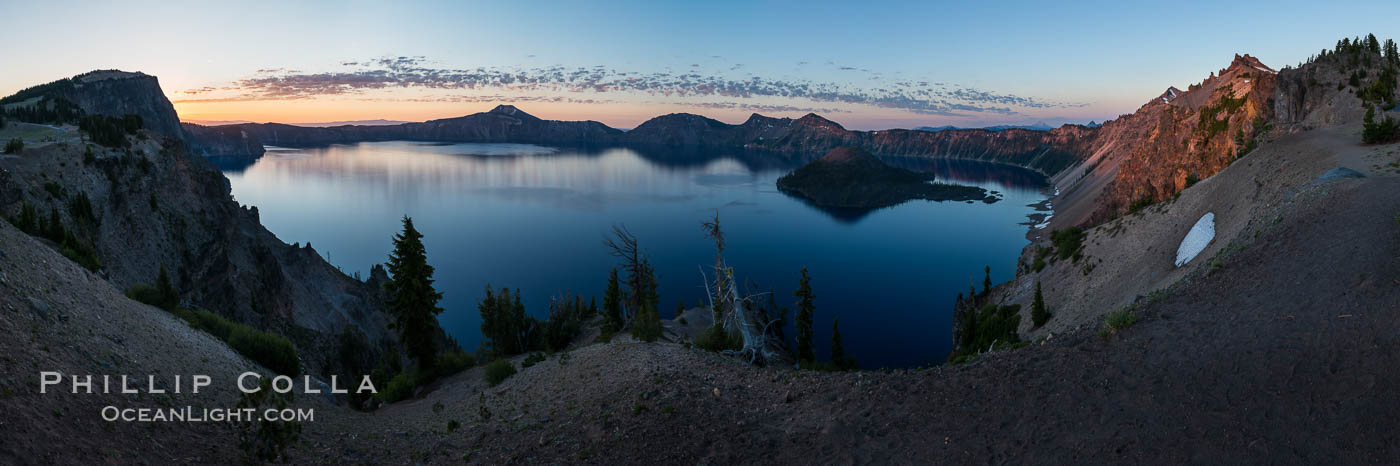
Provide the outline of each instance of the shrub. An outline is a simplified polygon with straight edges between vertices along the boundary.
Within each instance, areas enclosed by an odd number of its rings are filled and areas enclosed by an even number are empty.
[[[4,153],[9,154],[17,154],[23,150],[24,144],[22,138],[12,138],[7,143],[4,148]]]
[[[545,361],[548,357],[543,353],[537,352],[531,354],[524,359],[521,364],[522,369],[531,367],[537,363]]]
[[[999,306],[994,303],[989,303],[978,311],[965,313],[961,318],[960,326],[962,330],[959,339],[958,346],[964,351],[977,352],[994,347],[1001,343],[1015,343],[1020,341],[1017,331],[1020,320],[1020,305],[1014,305]]]
[[[409,398],[412,394],[413,389],[417,386],[417,374],[414,372],[403,372],[394,376],[386,386],[376,395],[380,400],[386,403],[391,403],[403,400]]]
[[[713,326],[708,328],[695,338],[694,342],[694,346],[712,352],[718,352],[728,350],[738,350],[743,348],[742,336],[738,332],[732,333],[727,332],[721,327]]]
[[[1156,202],[1152,194],[1146,194],[1131,203],[1128,210],[1129,214],[1135,214]]]
[[[128,288],[125,293],[128,298],[153,306],[159,307],[163,299],[158,290],[150,284],[144,283],[137,283]]]
[[[516,369],[510,361],[505,359],[498,359],[487,365],[485,369],[485,378],[490,386],[494,387],[516,373]]]
[[[66,231],[63,240],[60,244],[60,253],[74,262],[93,272],[97,272],[101,268],[102,263],[94,247],[86,241],[79,240],[71,231]]]
[[[1110,330],[1117,331],[1129,327],[1138,321],[1138,317],[1128,309],[1121,310],[1109,313],[1106,319],[1106,324]]]
[[[1400,122],[1395,119],[1388,116],[1383,116],[1378,122],[1375,118],[1374,113],[1374,108],[1368,106],[1367,112],[1363,121],[1363,128],[1362,139],[1364,143],[1371,144],[1376,144],[1392,142],[1400,140]]]
[[[1064,259],[1077,258],[1082,248],[1082,243],[1086,236],[1084,231],[1081,227],[1076,226],[1063,230],[1051,231],[1051,239],[1059,259]]]
[[[243,325],[235,324],[227,341],[233,349],[277,373],[287,375],[295,375],[299,373],[299,363],[293,345],[283,337],[253,329]]]
[[[476,365],[475,355],[459,350],[440,353],[436,359],[434,369],[438,377],[443,377],[455,374],[472,367]]]
[[[44,189],[49,194],[52,199],[62,199],[66,198],[67,192],[63,186],[53,181],[49,181],[44,184]]]
[[[281,462],[287,460],[286,453],[287,447],[296,443],[300,437],[302,426],[300,422],[269,421],[253,415],[252,419],[242,420],[237,423],[239,448],[252,459],[262,462]],[[271,379],[264,378],[261,383],[261,389],[254,392],[242,394],[237,407],[262,412],[262,408],[280,410],[287,409],[293,393],[278,393],[272,389]]]

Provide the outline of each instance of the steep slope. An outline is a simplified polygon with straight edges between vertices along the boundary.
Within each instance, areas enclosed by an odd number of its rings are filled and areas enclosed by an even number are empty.
[[[165,134],[163,128],[144,129],[123,137],[127,147],[108,148],[79,139],[80,130],[61,124],[56,142],[32,146],[15,155],[0,158],[0,215],[16,219],[27,206],[42,214],[44,224],[61,225],[71,238],[52,236],[56,248],[71,250],[119,288],[155,281],[162,266],[168,271],[186,306],[207,309],[255,327],[285,335],[295,343],[307,366],[317,371],[338,349],[340,332],[364,334],[377,350],[397,344],[383,312],[379,284],[384,277],[381,271],[365,282],[347,276],[325,261],[311,246],[286,245],[260,224],[256,208],[241,207],[231,196],[229,182],[209,160],[189,154],[178,126],[174,134]],[[107,90],[116,94],[87,100],[94,103],[165,102],[154,109],[169,106],[153,79],[117,78],[140,84],[129,88]],[[44,97],[75,96],[67,87],[84,88],[74,84],[62,84],[45,89]],[[124,104],[114,109],[92,106],[89,113],[114,115],[137,108]]]
[[[174,427],[149,423],[103,421],[100,411],[106,406],[158,409],[171,406],[233,407],[239,398],[233,380],[244,371],[264,371],[211,336],[195,330],[167,312],[129,300],[107,280],[80,267],[5,222],[0,222],[0,332],[7,336],[0,339],[0,374],[0,412],[4,412],[4,438],[0,440],[0,464],[43,464],[226,463],[239,458],[232,431],[218,423],[184,423]],[[171,388],[169,376],[197,374],[208,375],[217,381],[196,394],[124,395],[114,386],[112,394],[100,394],[102,374],[133,376],[132,386],[146,386],[145,374],[160,374],[159,387]],[[67,383],[39,392],[40,371],[56,371],[68,376],[93,374],[97,393],[73,393]]]
[[[1232,162],[1266,131],[1273,114],[1271,106],[1276,85],[1276,73],[1249,55],[1236,55],[1230,66],[1181,92],[1171,88],[1162,96],[1149,101],[1133,113],[1105,123],[1094,135],[1083,168],[1063,173],[1054,180],[1061,193],[1055,200],[1056,214],[1051,227],[1058,229],[1081,224],[1096,225],[1126,213],[1135,207],[1165,200],[1186,187],[1187,183],[1210,177]]]

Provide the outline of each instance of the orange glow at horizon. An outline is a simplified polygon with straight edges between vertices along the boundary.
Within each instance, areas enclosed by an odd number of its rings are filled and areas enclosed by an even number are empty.
[[[749,116],[750,111],[727,109],[695,109],[682,105],[643,105],[542,102],[514,102],[510,101],[461,103],[448,102],[356,101],[310,99],[306,100],[266,101],[174,102],[174,108],[182,121],[237,121],[303,123],[384,119],[388,120],[417,121],[457,117],[491,110],[498,105],[513,105],[539,118],[557,120],[596,120],[613,127],[630,128],[660,114],[683,111],[698,113],[727,122],[741,122]],[[790,116],[794,115],[774,114],[771,116]]]
[[[499,105],[512,105],[539,118],[566,121],[595,120],[615,128],[632,128],[651,118],[668,113],[681,112],[695,113],[729,123],[742,123],[753,111],[743,109],[718,109],[698,108],[681,104],[652,104],[648,105],[559,102],[515,102],[508,100],[496,102],[427,102],[334,100],[330,99],[308,99],[300,100],[218,101],[214,102],[174,101],[175,110],[182,121],[240,121],[294,123],[310,123],[383,119],[414,122],[457,117],[488,111]],[[772,117],[800,117],[804,112],[757,112]],[[839,122],[846,113],[824,115]]]

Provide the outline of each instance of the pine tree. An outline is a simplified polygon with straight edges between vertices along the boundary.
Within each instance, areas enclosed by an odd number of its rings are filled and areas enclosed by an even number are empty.
[[[1051,314],[1046,307],[1042,293],[1041,284],[1038,280],[1036,284],[1036,289],[1032,306],[1031,316],[1035,328],[1041,327],[1051,318]]]
[[[621,295],[618,270],[614,267],[610,273],[608,282],[604,297],[603,308],[605,314],[605,318],[603,328],[604,333],[614,333],[621,330],[622,324],[621,303],[622,299]]]
[[[678,304],[674,313],[673,318],[680,318],[686,310],[683,300],[678,300]]]
[[[654,342],[661,336],[662,330],[659,313],[659,296],[657,292],[658,281],[655,276],[654,268],[650,265],[649,260],[643,259],[641,269],[641,286],[639,300],[641,306],[636,315],[633,326],[632,332],[634,336],[643,341]]]
[[[839,317],[834,319],[833,324],[833,330],[831,352],[831,362],[838,367],[844,368],[845,355],[839,328]]]
[[[800,271],[799,289],[793,293],[797,300],[797,314],[796,318],[798,355],[799,361],[815,361],[813,346],[813,335],[812,326],[815,307],[813,302],[814,298],[810,285],[810,278],[805,267]]]
[[[51,212],[44,233],[45,237],[55,242],[61,242],[65,235],[64,227],[56,207],[51,207]]]
[[[631,332],[637,339],[647,342],[654,342],[658,340],[662,333],[662,329],[659,316],[659,312],[651,302],[644,302],[642,309],[636,315]]]
[[[402,218],[403,231],[394,237],[394,249],[390,256],[388,266],[392,278],[383,285],[391,297],[386,303],[387,310],[394,320],[393,327],[398,330],[402,341],[410,357],[414,358],[422,368],[432,367],[436,354],[434,342],[434,333],[437,328],[436,315],[444,310],[437,305],[442,296],[433,287],[434,268],[427,263],[425,248],[421,240],[423,235],[415,229],[412,219],[406,216]]]
[[[21,211],[18,221],[18,228],[25,233],[33,235],[39,232],[39,222],[37,212],[35,206],[27,201],[23,201]]]
[[[173,285],[169,277],[165,265],[161,264],[156,282],[156,286],[159,298],[159,306],[167,310],[173,310],[179,305],[179,294]]]
[[[990,278],[990,266],[985,266],[984,288],[983,293],[984,295],[989,293],[992,282]]]

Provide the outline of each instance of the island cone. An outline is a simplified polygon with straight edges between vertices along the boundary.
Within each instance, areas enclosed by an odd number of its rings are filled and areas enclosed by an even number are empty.
[[[969,201],[980,200],[990,203],[996,201],[983,188],[935,183],[932,175],[890,166],[858,147],[840,147],[830,151],[824,156],[779,179],[776,185],[783,191],[824,207],[855,208],[871,209],[892,206],[913,199]]]

